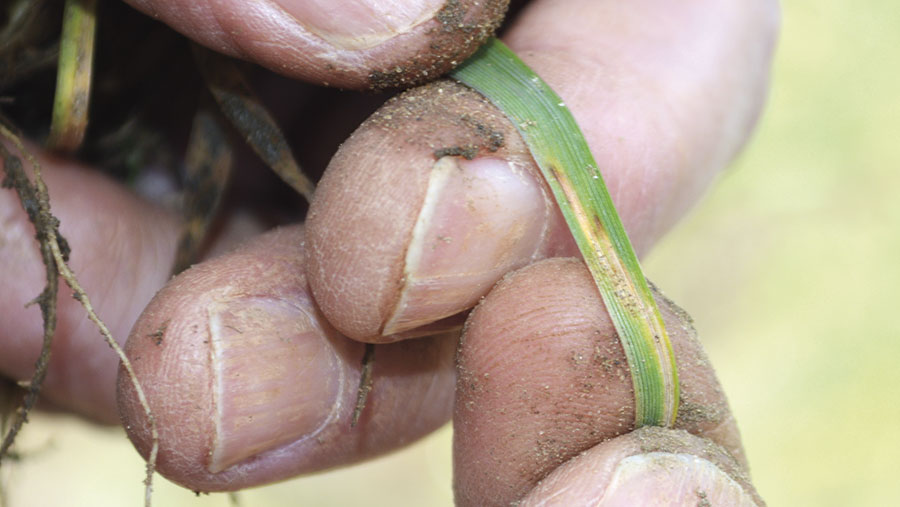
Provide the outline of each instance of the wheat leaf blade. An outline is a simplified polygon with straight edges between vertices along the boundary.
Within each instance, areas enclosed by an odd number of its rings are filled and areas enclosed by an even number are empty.
[[[635,392],[635,425],[673,426],[678,411],[679,385],[673,351],[660,313],[633,249],[603,181],[600,171],[571,113],[556,93],[506,46],[497,39],[492,39],[467,61],[451,73],[451,77],[478,91],[507,115],[517,127],[552,190],[596,284],[621,340],[629,365]]]

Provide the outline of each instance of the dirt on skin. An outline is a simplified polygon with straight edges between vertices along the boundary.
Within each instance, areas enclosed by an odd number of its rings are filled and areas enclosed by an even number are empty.
[[[375,91],[392,88],[404,88],[430,81],[443,74],[464,61],[488,38],[492,36],[503,20],[509,4],[508,0],[482,0],[483,5],[464,3],[459,0],[447,0],[436,16],[437,25],[428,32],[431,40],[426,51],[422,52],[403,64],[392,67],[373,70],[368,77],[369,89]],[[472,11],[480,11],[477,17],[472,15]]]
[[[574,326],[562,339],[573,340],[566,348],[558,348],[555,332],[542,329],[537,335],[526,322],[496,322],[489,319],[479,325],[501,327],[518,340],[512,350],[533,355],[569,371],[559,374],[568,379],[565,383],[536,384],[529,379],[550,375],[545,371],[520,371],[521,378],[507,377],[499,381],[472,368],[472,346],[480,353],[501,353],[484,342],[467,346],[470,329],[465,330],[459,354],[457,392],[463,404],[457,411],[480,411],[482,404],[511,396],[497,394],[501,389],[518,399],[507,403],[506,409],[514,416],[529,414],[543,421],[539,427],[497,424],[491,414],[482,414],[465,430],[474,432],[497,431],[498,441],[485,443],[491,450],[490,466],[502,466],[515,473],[506,477],[510,491],[536,484],[550,472],[582,452],[616,436],[628,434],[636,443],[635,453],[658,451],[680,452],[691,442],[692,453],[716,464],[750,491],[745,462],[739,443],[728,436],[736,433],[727,403],[699,342],[689,316],[654,288],[657,301],[666,321],[680,367],[681,407],[674,430],[648,429],[633,431],[633,395],[621,391],[632,383],[620,343],[608,335],[608,331],[594,331],[577,318],[580,339],[574,340]],[[545,301],[548,295],[538,291],[530,304],[518,309],[526,321],[529,315],[541,315],[561,302],[555,298]],[[485,304],[502,306],[502,292],[517,283],[519,271],[506,276],[474,312],[475,319]],[[578,291],[565,300],[572,308],[596,306],[596,297],[581,300]],[[552,271],[545,263],[543,268],[528,267],[551,280],[550,272],[564,277],[567,270]],[[523,452],[508,454],[504,449],[522,448]],[[566,260],[549,260],[561,268]]]
[[[655,427],[645,427],[634,431],[631,436],[636,439],[638,444],[635,454],[639,452],[643,454],[658,452],[675,454],[682,453],[689,453],[702,458],[712,463],[741,485],[744,490],[751,493],[758,505],[766,505],[752,486],[749,475],[737,459],[720,446],[708,440],[701,440],[684,430],[671,430]],[[703,505],[705,494],[701,495],[702,491],[698,491],[698,505]]]
[[[445,156],[457,156],[471,160],[481,155],[494,154],[501,159],[513,153],[527,153],[523,140],[505,116],[484,97],[465,86],[450,80],[439,80],[406,91],[393,98],[367,120],[360,128],[375,128],[392,131],[415,127],[416,136],[403,139],[407,144],[426,147],[433,155],[435,160]]]

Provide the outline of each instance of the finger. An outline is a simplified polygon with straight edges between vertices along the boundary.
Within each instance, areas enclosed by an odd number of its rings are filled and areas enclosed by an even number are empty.
[[[646,427],[597,445],[563,464],[540,482],[522,501],[519,505],[595,505],[612,506],[655,505],[712,506],[716,505],[743,506],[765,505],[739,464],[719,446],[683,431]]]
[[[64,160],[45,156],[40,158],[49,192],[52,212],[61,220],[61,232],[72,248],[70,266],[115,338],[123,340],[140,311],[169,275],[175,248],[177,224],[173,217],[95,172]],[[29,380],[41,349],[42,325],[40,310],[37,305],[25,306],[44,289],[45,273],[34,232],[14,191],[0,188],[0,274],[0,335],[0,374],[18,380]],[[117,423],[114,392],[118,358],[102,340],[95,326],[87,320],[83,309],[66,286],[60,282],[57,312],[58,320],[48,374],[44,383],[43,397],[54,405],[106,423]]]
[[[465,505],[506,504],[517,500],[556,467],[595,444],[633,430],[634,413],[633,383],[623,350],[586,267],[575,259],[551,259],[524,268],[503,279],[471,314],[459,351],[456,409],[454,415],[454,458],[456,463],[455,484],[457,499]],[[738,432],[718,383],[686,315],[665,299],[658,298],[679,367],[681,406],[676,426],[719,444],[743,464],[744,460]]]
[[[440,82],[409,92],[388,103],[359,128],[335,155],[321,182],[308,219],[310,287],[327,318],[346,335],[364,341],[392,341],[392,335],[459,312],[473,305],[505,272],[543,257],[574,253],[559,214],[520,137],[502,114],[473,92],[457,84]],[[696,1],[687,6],[658,1],[604,2],[586,0],[571,2],[541,1],[526,9],[506,39],[536,71],[545,76],[576,115],[629,233],[638,250],[643,251],[679,218],[745,140],[761,106],[775,26],[772,2],[738,2]]]
[[[379,88],[403,86],[432,79],[464,60],[493,32],[503,18],[509,0],[365,0],[253,0],[204,0],[199,2],[180,0],[127,0],[131,5],[212,49],[259,63],[277,72],[321,84],[349,88]]]
[[[453,356],[457,335],[447,335],[379,347],[375,355],[374,386],[357,427],[350,428],[359,382],[363,344],[341,336],[322,318],[308,292],[304,272],[304,244],[302,228],[295,226],[270,232],[234,252],[196,266],[175,278],[154,298],[133,328],[126,350],[149,401],[158,428],[160,447],[157,470],[169,479],[199,491],[235,490],[352,462],[396,448],[430,432],[449,419],[453,393]],[[130,437],[145,457],[151,448],[148,423],[127,378],[119,375],[119,398],[123,421]]]

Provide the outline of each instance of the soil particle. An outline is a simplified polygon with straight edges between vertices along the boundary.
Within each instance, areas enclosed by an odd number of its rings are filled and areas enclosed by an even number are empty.
[[[164,337],[169,321],[167,320],[160,325],[154,332],[149,334],[148,337],[152,339],[157,346],[162,345]]]
[[[439,159],[445,156],[459,156],[471,161],[482,151],[486,151],[492,153],[497,152],[504,144],[505,137],[503,132],[467,114],[459,116],[457,124],[466,129],[470,129],[470,133],[480,142],[461,145],[439,148],[433,151],[434,159]]]
[[[435,159],[439,159],[445,156],[460,156],[468,160],[474,159],[478,152],[478,146],[466,145],[464,146],[456,146],[437,149],[433,151]]]
[[[711,507],[711,504],[707,497],[705,491],[698,489],[695,493],[698,499],[697,507]]]
[[[441,25],[442,31],[450,33],[454,31],[455,28],[464,26],[465,11],[458,0],[448,0],[437,14],[436,18]]]
[[[430,81],[439,77],[465,60],[486,40],[492,36],[504,18],[508,5],[508,0],[483,0],[479,3],[465,0],[447,0],[435,17],[435,26],[426,33],[430,40],[425,48],[406,62],[392,67],[373,70],[368,76],[369,88],[374,91],[392,88],[408,87]]]
[[[360,128],[382,130],[418,150],[425,148],[435,160],[445,156],[455,156],[470,160],[481,156],[490,155],[506,159],[510,153],[525,152],[524,143],[506,117],[481,95],[454,81],[441,80],[408,90],[393,98],[367,120]]]
[[[720,422],[724,417],[724,409],[720,407],[708,406],[696,403],[686,402],[682,400],[679,407],[678,414],[678,418],[680,425],[692,424],[710,422]]]
[[[702,448],[697,449],[698,442],[695,437],[683,430],[676,429],[674,430],[655,427],[644,427],[634,431],[633,435],[639,440],[639,452],[643,454],[658,452],[674,454],[688,452],[711,462],[740,482],[749,484],[748,477],[734,457],[729,454],[726,450],[709,440],[703,440],[699,442]]]
[[[502,131],[492,127],[472,116],[465,114],[460,116],[460,122],[473,128],[477,136],[483,140],[486,148],[489,151],[494,152],[503,146],[505,137]]]

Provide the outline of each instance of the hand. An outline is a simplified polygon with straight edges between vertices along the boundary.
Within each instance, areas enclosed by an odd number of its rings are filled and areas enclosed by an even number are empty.
[[[132,330],[127,349],[152,405],[160,432],[159,472],[195,490],[236,489],[356,461],[404,445],[455,417],[456,496],[463,504],[506,503],[525,497],[578,504],[614,492],[671,498],[673,485],[682,484],[688,501],[717,503],[719,492],[758,499],[748,483],[737,431],[711,370],[679,313],[665,304],[681,369],[683,408],[678,430],[631,430],[633,394],[614,333],[580,263],[568,260],[531,261],[573,253],[558,215],[513,129],[469,92],[447,83],[416,92],[429,107],[409,117],[409,97],[394,102],[343,146],[321,182],[306,228],[288,226],[255,238],[237,250],[192,268],[150,299],[167,278],[175,246],[177,220],[91,171],[45,158],[52,205],[74,250],[72,265],[117,338]],[[762,104],[777,15],[773,3],[700,1],[676,7],[657,2],[540,1],[528,5],[505,34],[504,40],[559,92],[582,126],[633,241],[642,252],[678,219],[745,141]],[[190,10],[180,3],[156,1],[139,5],[197,40],[304,78],[358,85],[370,72],[323,73],[300,42],[276,45],[299,29],[290,22],[334,24],[321,8],[292,11],[294,18],[266,17],[244,3],[210,2],[208,10]],[[102,421],[115,422],[114,360],[71,298],[61,296],[60,328],[44,395],[52,403]],[[15,196],[0,192],[2,271],[22,276],[4,278],[0,298],[4,331],[0,370],[11,378],[27,379],[40,337],[37,309],[20,310],[41,284],[41,267]],[[358,427],[349,428],[364,341],[386,343],[428,325],[444,334],[378,345],[375,387]],[[460,139],[489,149],[467,117],[502,134],[504,144],[469,161],[456,157],[435,159],[435,149],[458,147]],[[127,383],[119,383],[125,425],[141,452],[148,450],[146,423]],[[427,37],[415,30],[364,50],[338,36],[319,38],[346,47],[339,57],[372,51],[378,59],[412,46],[404,38]],[[445,319],[486,296],[469,318],[454,375],[457,321]],[[370,16],[363,15],[344,26],[370,34]],[[425,291],[436,280],[453,280],[436,296]],[[507,271],[522,268],[489,291]]]

